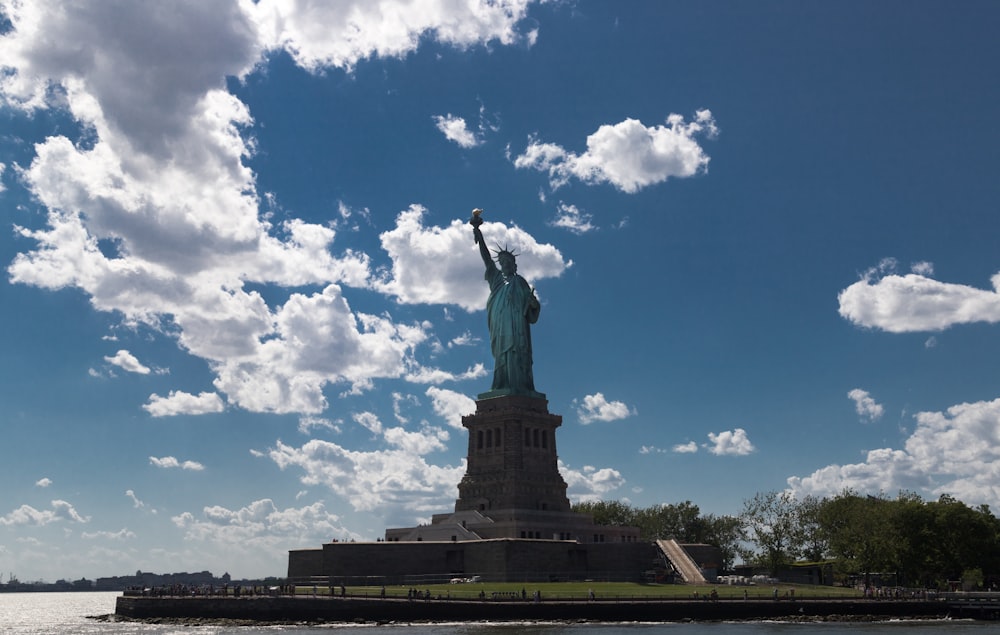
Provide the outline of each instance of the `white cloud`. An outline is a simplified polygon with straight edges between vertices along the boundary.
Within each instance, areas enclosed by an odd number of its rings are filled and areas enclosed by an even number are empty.
[[[326,418],[311,416],[304,416],[299,419],[298,431],[303,434],[311,434],[312,429],[326,429],[338,434],[341,432],[340,421],[335,422]]]
[[[475,379],[486,376],[487,372],[483,364],[477,363],[463,372],[457,373],[436,368],[426,367],[419,368],[412,372],[406,374],[405,379],[413,383],[422,384],[440,384],[446,382],[462,381],[466,380]]]
[[[392,270],[374,284],[375,288],[396,298],[404,304],[456,304],[469,311],[481,310],[485,306],[489,290],[481,275],[469,274],[482,271],[483,265],[479,252],[472,240],[472,231],[466,220],[454,219],[446,228],[426,227],[423,223],[427,210],[417,204],[398,214],[395,228],[380,235],[382,246],[392,260]],[[508,228],[500,222],[486,222],[480,227],[491,248],[496,243],[508,245],[519,253],[518,272],[532,284],[545,277],[558,277],[569,265],[555,247],[537,243],[533,237],[517,227]]]
[[[52,509],[44,510],[39,510],[29,505],[23,505],[4,516],[0,517],[0,525],[11,526],[42,526],[61,521],[83,523],[87,523],[90,518],[81,516],[70,503],[62,500],[53,500],[50,504]]]
[[[477,344],[481,341],[480,337],[473,336],[470,331],[465,331],[465,332],[449,341],[447,346],[451,348],[459,346],[472,346]]]
[[[788,481],[791,490],[798,495],[832,496],[848,488],[864,493],[891,492],[907,489],[933,497],[950,494],[970,504],[1000,505],[1000,399],[987,402],[965,403],[953,406],[944,412],[920,412],[915,415],[917,425],[902,450],[883,448],[869,451],[863,463],[826,466],[805,477],[791,476]]]
[[[630,118],[613,125],[603,125],[587,138],[587,152],[578,155],[555,144],[541,142],[532,137],[524,153],[514,159],[516,168],[531,168],[548,173],[551,187],[558,188],[574,178],[588,184],[610,183],[625,193],[634,193],[645,187],[673,178],[689,177],[707,170],[709,158],[694,137],[702,135],[712,138],[719,132],[710,110],[699,110],[691,122],[685,122],[682,115],[672,114],[666,120],[666,125],[645,126],[640,121]]]
[[[371,432],[376,435],[381,435],[383,431],[382,424],[377,415],[369,412],[364,412],[360,413],[355,413],[352,417],[355,421],[357,423]]]
[[[82,532],[81,537],[88,540],[97,539],[103,539],[115,541],[131,540],[135,538],[136,534],[125,527],[117,532],[102,531],[92,532]]]
[[[6,168],[6,165],[2,162],[0,162],[0,193],[1,193],[6,190],[2,180],[2,178],[3,174]]]
[[[175,468],[192,471],[200,471],[204,470],[204,466],[200,463],[194,461],[186,460],[182,462],[172,456],[168,456],[160,458],[149,456],[150,464],[160,468],[168,469]]]
[[[78,288],[88,295],[95,310],[119,314],[127,325],[143,324],[176,338],[183,351],[206,361],[215,374],[214,387],[234,406],[257,412],[316,414],[328,407],[322,390],[329,384],[345,383],[352,392],[367,390],[375,379],[408,376],[416,380],[440,381],[441,373],[422,373],[412,354],[431,325],[397,325],[390,317],[355,314],[342,294],[342,286],[368,288],[373,284],[369,255],[348,249],[335,254],[336,229],[292,218],[276,225],[260,208],[271,199],[256,192],[255,176],[244,161],[255,152],[248,130],[254,122],[245,104],[225,90],[226,77],[246,77],[271,49],[284,46],[303,67],[316,71],[328,66],[348,68],[370,55],[405,55],[427,37],[457,47],[531,41],[532,34],[519,35],[516,24],[526,15],[528,0],[457,4],[444,0],[380,3],[352,2],[312,5],[274,1],[210,3],[188,0],[154,10],[138,5],[20,3],[8,6],[12,27],[0,40],[0,55],[6,70],[0,80],[0,100],[19,108],[65,108],[86,132],[87,144],[56,134],[35,146],[36,156],[22,172],[22,182],[48,210],[43,228],[15,228],[33,247],[16,255],[8,270],[10,281],[49,289]],[[469,310],[481,309],[487,292],[468,271],[479,266],[465,226],[460,221],[443,230],[426,229],[408,246],[405,226],[384,235],[394,262],[392,273],[376,288],[407,302],[459,303]],[[537,278],[559,275],[567,265],[553,247],[538,245],[525,232],[496,224],[489,238],[516,243],[525,254],[522,271]],[[154,395],[145,408],[154,416],[221,410],[221,397],[173,392],[166,399]],[[282,305],[271,305],[247,284],[325,287],[319,293],[293,295]],[[462,248],[435,252],[424,243],[461,237]],[[118,356],[109,360],[135,372],[144,367],[133,358]],[[344,226],[366,214],[339,206]],[[97,248],[114,244],[114,254]],[[400,271],[418,272],[412,279]]]
[[[398,377],[417,363],[412,358],[413,349],[427,338],[427,324],[406,325],[394,324],[389,317],[353,313],[337,285],[329,285],[321,293],[308,296],[294,293],[273,317],[275,337],[253,345],[252,355],[234,356],[218,364],[215,386],[239,405],[253,411],[317,414],[328,406],[322,387],[331,382],[347,382],[355,393],[369,388],[373,379]]]
[[[361,539],[361,536],[345,528],[339,517],[326,509],[322,501],[299,508],[278,508],[271,499],[264,498],[236,510],[220,506],[205,506],[198,515],[187,511],[172,517],[173,523],[184,532],[186,552],[181,560],[203,563],[209,570],[233,568],[233,562],[251,561],[264,563],[267,568],[287,566],[287,550],[322,544],[335,538],[341,540]]]
[[[592,223],[592,215],[581,211],[577,206],[560,202],[558,208],[556,217],[550,224],[553,226],[565,229],[575,234],[580,235],[597,229]]]
[[[922,262],[913,263],[911,267],[911,272],[923,276],[930,276],[934,274],[934,268],[933,263],[926,261],[920,261]]]
[[[476,413],[476,405],[473,399],[461,393],[429,386],[425,394],[430,398],[433,411],[443,419],[451,428],[462,429],[461,416]]]
[[[705,446],[711,454],[718,455],[744,456],[753,453],[756,449],[750,441],[744,429],[740,428],[736,428],[731,431],[725,431],[717,433],[707,433],[710,443]]]
[[[597,421],[608,422],[622,419],[635,415],[636,411],[620,401],[608,401],[602,393],[599,392],[593,395],[588,395],[583,398],[583,402],[576,408],[581,423],[585,425]]]
[[[404,405],[419,406],[419,401],[415,395],[404,395],[398,392],[393,392],[391,396],[393,403],[393,411],[394,417],[399,423],[404,424],[409,422],[409,418],[404,413]]]
[[[36,487],[47,488],[52,484],[52,480],[46,477],[44,477],[35,482]]]
[[[292,3],[275,0],[264,0],[247,8],[257,22],[264,41],[269,48],[285,48],[301,66],[314,71],[326,66],[350,69],[367,57],[402,57],[416,49],[422,36],[430,36],[441,43],[463,48],[495,41],[507,45],[522,41],[530,45],[535,35],[530,31],[522,34],[517,31],[518,23],[525,17],[530,0],[505,0],[501,2],[451,2],[447,0],[386,0],[377,4],[361,0],[326,3]]]
[[[105,356],[104,360],[129,372],[140,374],[149,374],[151,369],[142,364],[136,357],[126,350],[123,349],[118,351],[114,356]]]
[[[423,425],[421,430],[412,432],[400,427],[386,429],[383,436],[387,443],[407,453],[419,456],[425,455],[435,451],[442,451],[446,449],[446,443],[449,438],[449,433],[438,427]]]
[[[684,444],[677,444],[672,447],[672,451],[676,453],[696,453],[698,450],[698,446],[696,442],[692,441]]]
[[[137,509],[141,509],[145,507],[145,503],[139,499],[132,489],[130,489],[125,491],[125,495],[133,502],[133,507]]]
[[[854,401],[857,414],[864,420],[869,422],[874,421],[882,417],[884,410],[883,406],[875,401],[868,392],[859,388],[855,388],[847,393],[848,398]]]
[[[577,470],[570,467],[559,460],[558,468],[568,486],[567,495],[573,502],[595,501],[603,499],[611,492],[625,485],[626,481],[619,471],[613,468],[597,468],[593,466],[586,465]]]
[[[143,405],[143,409],[150,413],[153,417],[172,416],[184,414],[202,414],[222,412],[225,408],[222,400],[217,393],[202,392],[198,395],[194,395],[180,391],[171,391],[167,397],[161,397],[154,393],[150,395],[148,404]]]
[[[353,451],[327,441],[314,439],[297,448],[279,442],[267,454],[280,468],[298,467],[304,472],[300,482],[308,486],[323,486],[344,498],[357,510],[369,511],[379,509],[403,510],[410,513],[436,512],[453,505],[457,494],[457,484],[466,471],[464,463],[454,467],[444,467],[428,464],[423,457],[408,451],[392,449],[367,452]]]
[[[994,323],[1000,321],[1000,272],[991,278],[993,290],[985,290],[959,284],[939,282],[928,277],[934,270],[927,262],[913,266],[915,273],[900,275],[892,273],[895,260],[887,259],[865,273],[860,280],[841,291],[838,297],[840,315],[858,326],[873,328],[895,333],[943,330],[955,325],[978,322]]]
[[[667,452],[667,450],[653,446],[648,446],[644,445],[640,446],[639,453],[643,455],[654,454],[663,454]]]
[[[481,144],[482,140],[477,138],[476,134],[469,130],[463,117],[454,116],[450,114],[443,116],[438,115],[433,117],[437,129],[443,133],[447,139],[455,143],[464,148],[471,148]]]

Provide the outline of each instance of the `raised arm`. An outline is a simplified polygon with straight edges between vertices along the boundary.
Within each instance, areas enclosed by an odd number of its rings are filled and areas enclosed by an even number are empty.
[[[473,228],[474,238],[479,247],[481,256],[487,271],[493,270],[497,269],[496,265],[493,260],[480,229],[480,225],[484,222],[481,217],[482,210],[476,207],[473,211],[470,221],[469,221]]]
[[[486,245],[485,240],[478,225],[474,225],[474,238],[479,247],[482,259],[487,270],[493,269],[497,268],[495,264],[488,248]]]

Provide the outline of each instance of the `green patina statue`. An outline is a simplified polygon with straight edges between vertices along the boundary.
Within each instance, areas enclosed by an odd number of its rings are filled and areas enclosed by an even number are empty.
[[[534,390],[530,325],[537,321],[540,311],[540,304],[531,287],[517,272],[515,254],[505,248],[498,249],[495,263],[486,244],[480,229],[482,209],[475,209],[470,222],[486,269],[485,277],[490,287],[487,309],[491,348],[495,363],[493,382],[490,392],[479,394],[479,399],[508,395],[522,395],[545,398],[543,394]]]

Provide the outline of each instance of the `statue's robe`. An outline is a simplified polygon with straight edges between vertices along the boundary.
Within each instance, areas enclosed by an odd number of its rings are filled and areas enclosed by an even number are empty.
[[[492,390],[507,392],[511,394],[534,394],[530,325],[537,321],[541,309],[527,282],[519,275],[506,276],[496,267],[487,269],[485,277],[490,287],[487,311],[491,348],[495,362]]]

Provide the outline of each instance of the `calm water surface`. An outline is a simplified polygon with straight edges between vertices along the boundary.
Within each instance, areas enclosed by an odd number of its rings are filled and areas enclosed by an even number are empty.
[[[337,633],[357,633],[365,635],[400,635],[411,632],[420,635],[722,635],[929,635],[937,633],[948,635],[1000,635],[1000,623],[955,621],[951,622],[895,622],[876,624],[848,623],[844,624],[728,623],[567,625],[563,624],[509,624],[503,625],[453,624],[381,626],[279,626],[273,627],[173,626],[131,623],[108,623],[91,620],[88,616],[109,614],[114,612],[116,593],[0,593],[0,633],[7,635],[76,635],[98,634],[121,635],[134,634],[155,635],[247,635],[272,633],[278,635]]]

